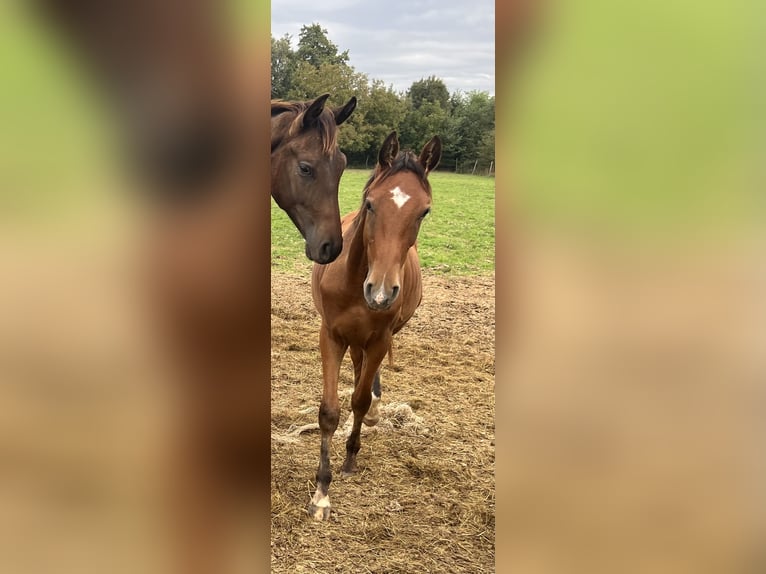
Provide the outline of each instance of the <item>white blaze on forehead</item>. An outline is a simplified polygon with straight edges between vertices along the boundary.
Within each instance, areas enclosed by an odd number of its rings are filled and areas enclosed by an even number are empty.
[[[410,196],[404,192],[397,186],[392,191],[391,189],[392,199],[400,209],[410,198]]]

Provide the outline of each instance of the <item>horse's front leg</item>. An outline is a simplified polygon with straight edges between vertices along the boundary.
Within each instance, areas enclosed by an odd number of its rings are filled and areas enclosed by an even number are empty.
[[[329,486],[332,479],[329,456],[332,438],[339,421],[339,406],[337,388],[340,368],[347,346],[332,337],[324,324],[320,332],[320,347],[322,359],[323,383],[323,394],[319,411],[319,424],[321,432],[320,461],[316,476],[316,490],[308,507],[308,514],[318,520],[328,520],[330,516]]]
[[[378,371],[388,348],[388,338],[372,344],[365,350],[362,363],[360,376],[352,397],[352,407],[354,416],[352,429],[346,443],[346,456],[342,470],[344,475],[352,474],[357,471],[356,458],[357,454],[360,449],[360,435],[362,423],[369,410],[372,400],[372,390],[374,382],[378,376]],[[380,391],[378,378],[378,398]]]

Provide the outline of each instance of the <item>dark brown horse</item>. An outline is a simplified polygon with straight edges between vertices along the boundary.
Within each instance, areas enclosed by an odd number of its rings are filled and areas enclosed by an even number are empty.
[[[338,187],[342,173],[346,165],[346,158],[337,146],[337,129],[350,115],[356,107],[356,98],[352,97],[344,106],[329,110],[324,107],[329,94],[325,94],[312,101],[302,102],[271,101],[271,194],[280,208],[287,213],[306,241],[306,256],[313,261],[324,264],[333,261],[341,251],[342,241],[338,200]]]
[[[416,243],[421,222],[430,211],[432,195],[427,175],[437,166],[441,156],[441,141],[436,135],[424,146],[419,157],[409,151],[400,152],[396,132],[392,132],[385,140],[379,153],[377,165],[364,190],[362,208],[343,217],[343,250],[335,261],[327,265],[314,265],[312,276],[312,293],[316,307],[322,318],[320,337],[323,378],[323,393],[319,413],[321,436],[320,462],[316,476],[317,488],[308,508],[309,514],[320,521],[330,517],[329,485],[332,479],[329,456],[330,444],[339,421],[338,382],[340,366],[346,350],[350,350],[354,371],[354,391],[352,396],[353,426],[346,444],[346,455],[342,470],[345,475],[357,471],[356,457],[360,447],[360,434],[362,422],[371,426],[379,422],[377,409],[381,394],[379,367],[391,346],[392,338],[410,319],[421,302],[421,276]]]

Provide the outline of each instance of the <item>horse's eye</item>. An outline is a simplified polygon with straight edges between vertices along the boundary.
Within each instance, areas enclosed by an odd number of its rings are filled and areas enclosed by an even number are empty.
[[[424,211],[420,217],[422,219],[424,218],[430,213],[431,209],[430,207]]]
[[[313,168],[308,164],[304,162],[300,162],[298,166],[300,175],[305,176],[309,176],[313,175]]]
[[[372,213],[374,213],[373,207],[369,199],[365,201],[365,206],[366,210]]]

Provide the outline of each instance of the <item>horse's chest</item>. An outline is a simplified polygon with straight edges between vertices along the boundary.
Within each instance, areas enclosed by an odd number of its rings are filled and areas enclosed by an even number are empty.
[[[357,306],[346,310],[342,313],[334,317],[328,326],[335,336],[351,345],[360,346],[365,346],[372,341],[391,335],[398,313],[384,313],[371,312],[365,307]]]

